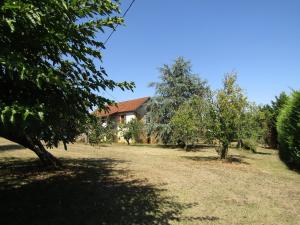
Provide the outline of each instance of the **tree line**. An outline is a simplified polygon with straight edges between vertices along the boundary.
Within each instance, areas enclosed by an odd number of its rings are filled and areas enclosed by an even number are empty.
[[[222,88],[213,91],[206,81],[192,71],[191,63],[180,57],[175,60],[174,64],[161,66],[159,81],[148,84],[156,89],[155,94],[146,105],[147,112],[145,118],[146,123],[137,120],[133,120],[120,126],[118,131],[112,128],[118,125],[95,126],[91,131],[92,143],[96,143],[100,139],[104,142],[113,142],[111,138],[103,138],[103,134],[109,136],[116,135],[119,131],[128,144],[132,141],[141,142],[140,134],[145,134],[156,138],[160,143],[168,145],[177,145],[186,149],[190,148],[200,143],[204,143],[215,146],[221,160],[227,158],[229,147],[233,145],[238,148],[250,150],[255,153],[258,145],[274,149],[279,149],[280,157],[290,166],[299,166],[299,140],[300,134],[299,127],[300,123],[299,110],[299,92],[295,91],[289,96],[283,92],[269,104],[259,105],[249,101],[244,91],[238,84],[238,76],[236,72],[226,73],[223,79]],[[98,131],[100,135],[96,136]]]
[[[226,73],[224,77],[222,88],[218,90],[211,90],[207,82],[197,75],[192,73],[191,63],[180,57],[175,60],[174,65],[164,65],[160,70],[160,81],[149,85],[156,89],[155,95],[148,104],[148,111],[147,115],[149,123],[147,125],[148,133],[156,136],[163,144],[176,144],[181,145],[186,149],[195,144],[202,142],[216,145],[221,159],[226,159],[230,145],[235,142],[237,147],[251,150],[255,153],[257,144],[280,150],[280,156],[288,165],[299,166],[300,152],[300,117],[299,92],[296,91],[290,96],[283,92],[270,104],[264,105],[258,105],[249,101],[244,91],[237,83],[237,72]]]

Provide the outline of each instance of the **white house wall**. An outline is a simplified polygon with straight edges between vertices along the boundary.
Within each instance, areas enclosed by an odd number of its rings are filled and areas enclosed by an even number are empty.
[[[126,113],[125,115],[125,119],[126,123],[130,122],[131,120],[136,118],[136,115],[133,113]]]
[[[143,106],[139,108],[134,112],[129,112],[117,114],[114,117],[117,123],[121,122],[120,121],[120,118],[123,114],[124,116],[124,122],[127,123],[134,119],[141,119],[143,120],[146,113],[146,108],[143,104]],[[126,141],[123,137],[123,133],[120,128],[119,124],[118,123],[117,130],[117,136],[118,142],[122,142],[125,143]]]
[[[134,112],[130,112],[128,113],[127,113],[121,115],[125,115],[125,122],[127,123],[136,118],[136,116]],[[127,141],[123,138],[123,134],[119,127],[118,128],[117,136],[118,138],[118,142],[125,142]]]

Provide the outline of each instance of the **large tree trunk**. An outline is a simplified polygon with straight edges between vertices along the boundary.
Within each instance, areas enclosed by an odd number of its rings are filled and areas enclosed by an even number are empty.
[[[62,166],[61,162],[45,149],[40,140],[33,138],[30,137],[26,135],[27,136],[18,137],[11,135],[1,135],[5,138],[9,140],[19,144],[33,151],[39,158],[43,166],[50,168],[58,168]]]
[[[187,151],[189,150],[189,147],[188,142],[184,142],[184,150]]]
[[[226,143],[222,143],[222,145],[220,155],[221,160],[222,159],[226,159],[227,158],[228,148],[229,145]]]
[[[185,144],[184,149],[186,152],[188,150],[188,146],[189,145]]]
[[[238,147],[239,149],[243,147],[243,143],[242,139],[238,139],[237,145],[237,149]]]
[[[61,162],[55,157],[45,149],[40,140],[34,140],[29,137],[26,137],[27,142],[28,140],[29,145],[29,149],[36,153],[36,154],[39,158],[44,166],[52,168],[58,168],[62,166]],[[26,147],[25,145],[24,147]]]

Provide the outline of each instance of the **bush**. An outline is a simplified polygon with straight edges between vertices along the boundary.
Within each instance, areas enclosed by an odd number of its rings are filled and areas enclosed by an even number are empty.
[[[188,145],[193,143],[196,142],[200,132],[199,132],[197,116],[194,109],[190,106],[189,102],[185,104],[182,105],[171,119],[170,123],[172,131],[172,135],[171,138],[173,143],[177,143],[178,145],[183,147],[187,150]]]
[[[123,131],[123,137],[126,141],[128,145],[130,144],[130,140],[131,140],[133,136],[131,131],[129,130],[125,130],[127,131]]]
[[[288,102],[285,106],[281,111],[278,118],[277,123],[277,127],[279,146],[279,154],[281,159],[289,166],[293,167],[300,168],[300,91],[295,91]]]
[[[141,137],[144,131],[144,125],[142,121],[136,119],[132,119],[131,121],[125,124],[121,127],[121,129],[123,133],[123,137],[126,141],[128,145],[130,144],[130,140],[132,139],[136,142],[134,143],[141,143]]]
[[[188,101],[181,105],[177,111],[176,111],[174,116],[170,119],[170,124],[172,131],[171,139],[173,143],[175,143],[179,146],[183,147],[186,149],[191,145],[195,144],[201,139],[206,139],[206,127],[207,127],[209,103],[207,99],[198,96],[194,96]]]
[[[252,139],[245,139],[241,142],[243,142],[242,145],[243,149],[250,150],[255,153],[256,151],[257,146],[256,145],[256,141]]]
[[[103,122],[102,118],[98,117],[89,120],[87,124],[88,135],[89,143],[92,145],[98,145],[102,143],[112,143],[114,140],[116,136],[116,128],[115,130],[116,125],[115,122],[108,119],[104,122]]]

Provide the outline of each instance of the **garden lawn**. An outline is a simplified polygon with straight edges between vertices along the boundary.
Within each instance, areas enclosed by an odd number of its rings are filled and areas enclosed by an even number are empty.
[[[0,139],[0,193],[1,211],[0,224],[7,225],[27,224],[34,225],[65,225],[136,224],[226,224],[295,225],[300,224],[300,174],[290,170],[278,159],[277,151],[259,148],[257,154],[233,149],[228,152],[231,156],[229,162],[223,162],[217,159],[217,154],[213,148],[204,147],[188,152],[178,149],[147,145],[130,146],[122,145],[110,145],[97,147],[81,144],[69,145],[68,151],[64,151],[62,147],[50,151],[62,160],[65,166],[62,170],[48,171],[41,167],[34,153],[22,147],[4,139]]]

